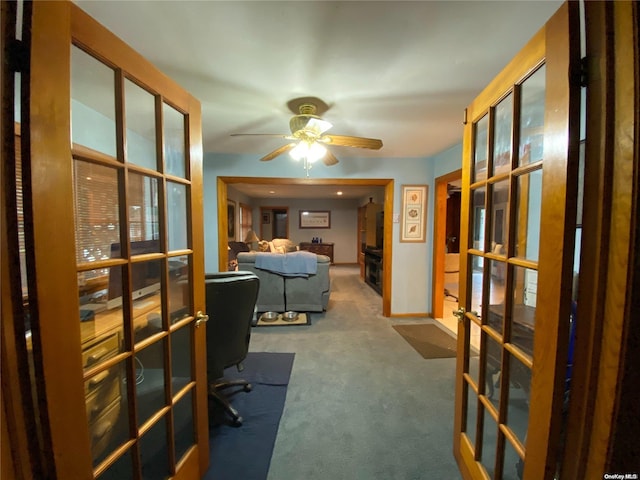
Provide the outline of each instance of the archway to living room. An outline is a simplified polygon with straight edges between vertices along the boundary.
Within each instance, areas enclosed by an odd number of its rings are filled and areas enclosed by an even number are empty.
[[[359,186],[384,187],[384,237],[383,262],[384,268],[382,282],[382,309],[383,315],[389,317],[391,313],[392,246],[393,230],[392,218],[394,191],[394,179],[307,179],[260,177],[229,177],[219,176],[217,180],[217,204],[218,232],[226,232],[228,227],[227,204],[228,186],[240,183],[262,185],[270,184],[283,186],[290,185],[314,185],[337,186],[347,188],[351,186]],[[225,264],[227,256],[227,238],[218,234],[218,265]]]

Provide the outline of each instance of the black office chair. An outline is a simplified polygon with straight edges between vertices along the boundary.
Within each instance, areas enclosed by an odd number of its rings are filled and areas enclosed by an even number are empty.
[[[242,362],[247,356],[250,338],[252,321],[259,288],[259,278],[251,272],[239,271],[235,272],[222,272],[205,275],[206,306],[209,317],[207,324],[207,377],[209,388],[209,398],[222,407],[234,426],[241,426],[242,419],[237,411],[231,405],[227,397],[221,391],[233,387],[240,387],[247,392],[251,390],[251,385],[243,380],[223,381],[224,369],[235,366],[242,372]]]

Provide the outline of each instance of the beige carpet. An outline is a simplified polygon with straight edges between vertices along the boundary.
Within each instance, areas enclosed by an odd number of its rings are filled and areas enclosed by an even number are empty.
[[[424,359],[439,358],[449,358],[456,357],[456,339],[434,324],[410,324],[408,325],[393,325],[393,327]]]
[[[261,316],[258,320],[257,326],[281,326],[302,325],[306,325],[310,324],[309,320],[309,316],[305,313],[300,313],[296,319],[292,321],[286,320],[283,319],[282,314],[279,314],[275,320],[267,321],[269,320],[263,320]]]

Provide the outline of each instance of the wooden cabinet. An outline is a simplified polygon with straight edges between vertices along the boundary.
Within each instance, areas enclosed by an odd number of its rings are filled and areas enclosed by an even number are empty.
[[[321,243],[301,242],[299,246],[300,246],[300,250],[304,250],[309,251],[315,253],[319,255],[325,255],[329,257],[332,264],[334,263],[334,243]]]
[[[114,430],[119,422],[121,406],[121,393],[122,373],[117,364],[95,376],[85,383],[85,391],[86,411],[91,437],[91,451],[94,459],[102,458],[104,452],[108,451],[109,444],[114,435]],[[119,353],[121,341],[119,331],[98,338],[83,345],[82,357],[84,369],[88,368],[100,362],[107,360]]]

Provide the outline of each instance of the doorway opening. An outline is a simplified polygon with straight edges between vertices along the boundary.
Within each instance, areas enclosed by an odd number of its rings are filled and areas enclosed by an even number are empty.
[[[384,237],[383,241],[385,248],[383,253],[384,271],[382,278],[382,308],[383,316],[391,317],[391,306],[392,250],[393,214],[394,180],[386,178],[366,179],[330,179],[326,178],[314,179],[285,178],[269,177],[234,177],[218,176],[217,181],[218,219],[218,231],[226,231],[228,223],[228,218],[226,212],[227,190],[228,185],[239,184],[237,183],[261,185],[269,184],[280,185],[317,185],[384,187],[384,211],[389,213],[384,218]],[[218,235],[218,265],[223,265],[227,256],[227,239]]]
[[[435,218],[434,241],[432,309],[434,318],[455,334],[457,334],[457,320],[453,313],[458,307],[458,291],[460,236],[460,219],[462,171],[458,170],[435,179]]]
[[[289,222],[288,207],[260,207],[260,217],[262,220],[260,226],[260,239],[269,241],[278,238],[289,238]]]

